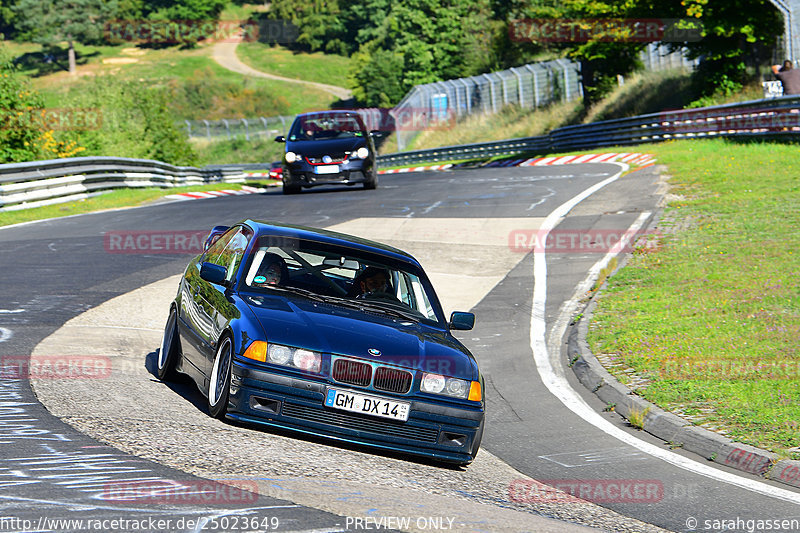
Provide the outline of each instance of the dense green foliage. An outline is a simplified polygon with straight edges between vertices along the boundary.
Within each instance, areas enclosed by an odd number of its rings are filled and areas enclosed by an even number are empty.
[[[80,155],[110,155],[125,157],[154,159],[176,164],[192,164],[196,157],[184,135],[176,126],[169,108],[169,92],[164,88],[151,88],[136,82],[123,80],[110,76],[96,78],[79,89],[71,91],[65,98],[65,106],[77,109],[98,109],[102,117],[101,127],[82,132],[80,142],[87,150]]]
[[[29,82],[24,78],[16,73],[9,57],[4,54],[0,54],[0,119],[3,123],[0,127],[0,163],[14,162],[35,159],[37,155],[36,143],[41,135],[41,129],[29,121],[30,109],[37,109],[42,107],[41,98],[31,90]]]

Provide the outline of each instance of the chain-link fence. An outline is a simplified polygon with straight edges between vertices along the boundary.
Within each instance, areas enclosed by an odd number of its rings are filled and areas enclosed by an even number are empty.
[[[278,135],[284,134],[293,121],[294,116],[279,116],[277,117],[266,117],[212,120],[186,120],[179,123],[190,138],[205,138],[211,140],[242,138],[246,140],[255,140],[261,138],[271,139]]]
[[[404,116],[425,117],[432,121],[441,121],[478,113],[497,113],[504,105],[514,104],[528,108],[535,108],[555,102],[567,102],[583,96],[580,78],[580,65],[569,60],[559,59],[551,61],[536,63],[488,74],[415,86],[392,111],[397,123],[405,123]],[[641,58],[646,70],[663,70],[682,67],[693,68],[697,62],[687,60],[682,52],[672,52],[651,42],[642,53]],[[407,127],[397,129],[398,150],[403,151],[422,128]],[[426,122],[416,119],[417,123],[424,126]]]
[[[399,152],[405,150],[412,139],[422,130],[469,115],[482,113],[487,114],[496,113],[504,106],[514,104],[527,108],[536,108],[555,102],[564,102],[581,98],[583,94],[578,63],[563,59],[558,59],[476,76],[415,86],[394,109],[358,109],[369,130],[396,131]],[[211,140],[242,138],[249,140],[274,137],[286,133],[295,116],[236,119],[184,121],[180,124],[190,138],[205,138]],[[698,61],[688,61],[680,51],[671,53],[666,49],[650,42],[640,57],[647,70],[663,70],[682,67],[693,68]]]

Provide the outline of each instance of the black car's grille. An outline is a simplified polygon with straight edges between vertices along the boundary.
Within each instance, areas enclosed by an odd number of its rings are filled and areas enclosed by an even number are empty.
[[[346,158],[346,155],[343,153],[339,153],[337,154],[328,154],[331,159],[330,164],[334,164],[343,162]],[[323,161],[323,155],[318,157],[306,157],[307,161],[312,164],[328,164]]]
[[[373,385],[375,389],[390,392],[404,394],[409,391],[413,377],[410,372],[405,371],[388,367],[378,367],[375,372],[374,382]]]
[[[365,387],[369,385],[371,380],[372,368],[369,364],[346,359],[338,359],[334,362],[332,375],[333,379],[340,382],[358,386]]]
[[[424,442],[437,442],[438,430],[434,428],[425,428],[409,426],[402,423],[385,420],[369,418],[328,409],[320,409],[286,402],[283,406],[282,414],[288,417],[354,430]]]

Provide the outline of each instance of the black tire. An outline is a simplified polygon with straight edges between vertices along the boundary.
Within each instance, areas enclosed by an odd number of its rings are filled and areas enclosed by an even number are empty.
[[[220,419],[224,418],[227,410],[230,388],[231,368],[233,353],[233,344],[230,336],[226,335],[219,342],[216,354],[213,362],[211,374],[209,380],[208,399],[207,399],[209,411],[212,417]]]
[[[367,190],[372,190],[376,189],[378,184],[378,180],[377,171],[373,170],[372,174],[371,179],[364,183],[363,187]]]
[[[301,192],[301,185],[295,182],[290,173],[283,178],[283,185],[282,189],[284,194],[297,194]]]
[[[158,378],[163,381],[173,381],[177,376],[176,367],[182,352],[178,333],[176,308],[172,308],[166,324],[163,337],[156,364],[157,374]]]

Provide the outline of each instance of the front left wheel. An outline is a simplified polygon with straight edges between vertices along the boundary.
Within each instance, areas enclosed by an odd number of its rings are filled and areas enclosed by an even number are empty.
[[[230,337],[226,335],[219,343],[217,351],[214,359],[209,383],[208,398],[208,406],[210,414],[215,418],[224,419],[227,410],[230,388],[231,368],[233,349],[233,345]]]
[[[372,174],[370,179],[364,183],[363,187],[367,190],[373,190],[377,188],[378,182],[377,171],[373,170]]]
[[[175,308],[172,308],[166,324],[162,341],[157,360],[157,374],[159,379],[163,381],[170,381],[175,379],[177,374],[176,366],[181,355],[180,339],[178,334],[177,315]]]

